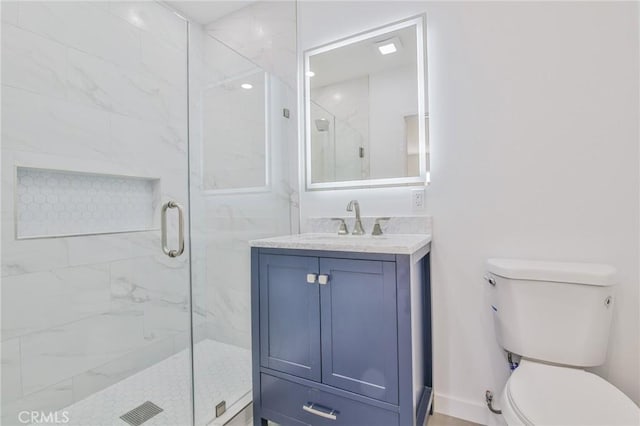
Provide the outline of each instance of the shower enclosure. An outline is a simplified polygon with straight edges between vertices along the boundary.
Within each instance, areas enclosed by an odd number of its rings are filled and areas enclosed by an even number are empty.
[[[220,11],[211,22],[195,23],[160,2],[2,2],[2,331],[2,425],[37,424],[112,425],[138,424],[157,425],[223,424],[250,403],[249,240],[297,230],[296,184],[296,144],[296,15],[294,2],[242,2]]]

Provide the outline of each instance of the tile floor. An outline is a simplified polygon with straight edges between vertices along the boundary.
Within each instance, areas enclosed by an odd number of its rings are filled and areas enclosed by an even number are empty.
[[[180,426],[189,424],[191,406],[190,404],[189,353],[186,349],[117,383],[59,411],[67,411],[70,421],[66,425],[81,426],[127,426],[120,416],[145,402],[150,401],[165,410],[143,424],[147,426]],[[232,405],[251,390],[251,366],[250,351],[245,349],[211,340],[205,340],[196,344],[194,354],[196,369],[198,373],[195,385],[196,424],[200,425],[208,423],[215,418],[215,405],[224,399],[227,403],[227,411],[234,409]]]
[[[428,426],[478,426],[477,423],[470,422],[438,413],[436,413],[428,420]]]

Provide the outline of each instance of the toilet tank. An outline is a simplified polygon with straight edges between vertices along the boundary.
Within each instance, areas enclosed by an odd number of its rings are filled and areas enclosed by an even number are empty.
[[[616,271],[612,266],[597,264],[547,262],[513,259],[488,259],[486,279],[489,283],[491,307],[494,314],[495,325],[498,341],[502,347],[508,351],[528,358],[566,365],[583,367],[600,365],[605,361],[614,301],[613,293]]]

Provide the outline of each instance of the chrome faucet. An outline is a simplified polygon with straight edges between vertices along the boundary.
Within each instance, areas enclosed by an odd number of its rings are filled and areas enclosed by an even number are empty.
[[[345,209],[349,212],[353,212],[355,206],[355,212],[356,218],[354,227],[352,235],[364,235],[365,233],[362,225],[360,213],[360,208],[358,200],[351,200]]]

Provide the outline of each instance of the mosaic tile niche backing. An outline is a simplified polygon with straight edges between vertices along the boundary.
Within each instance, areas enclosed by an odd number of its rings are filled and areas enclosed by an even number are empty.
[[[16,178],[16,238],[31,238],[141,231],[154,229],[154,215],[159,203],[159,179],[121,176],[18,167]]]

